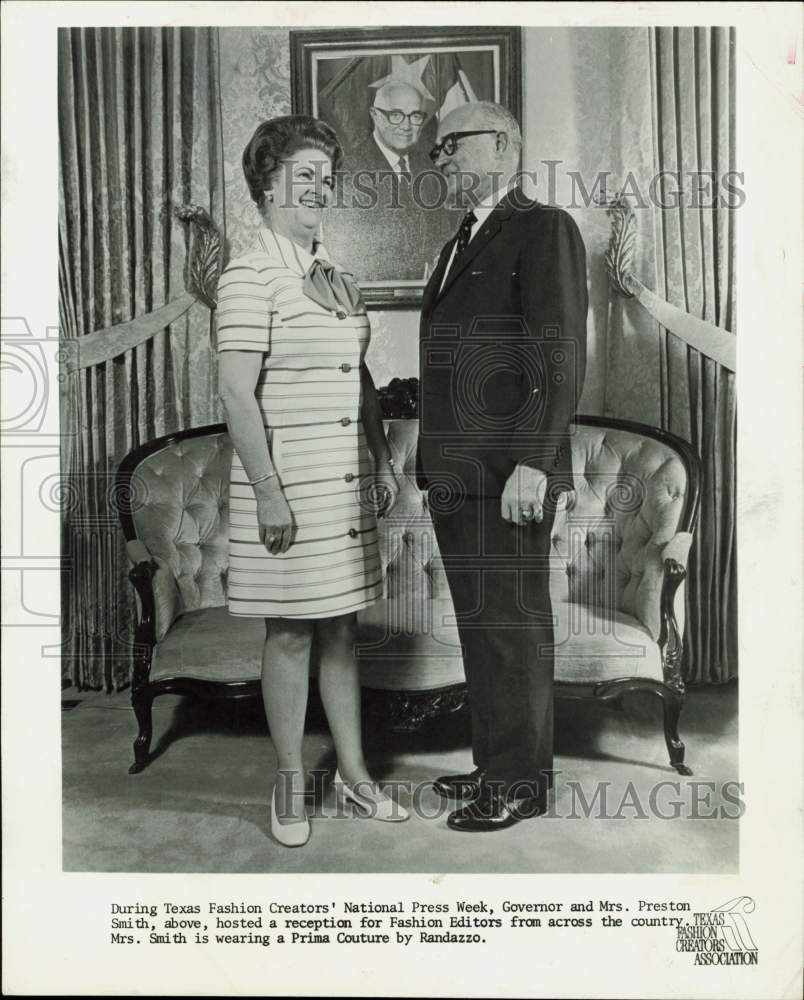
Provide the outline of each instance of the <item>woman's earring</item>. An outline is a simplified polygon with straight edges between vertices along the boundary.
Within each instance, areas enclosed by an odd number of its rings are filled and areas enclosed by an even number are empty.
[[[273,192],[271,191],[266,191],[265,194],[265,200],[268,202],[273,202],[274,198]]]

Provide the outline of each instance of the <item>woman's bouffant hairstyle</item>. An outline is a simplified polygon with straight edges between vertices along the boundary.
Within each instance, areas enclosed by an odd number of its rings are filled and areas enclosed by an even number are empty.
[[[281,161],[288,158],[301,149],[314,148],[326,153],[331,160],[333,172],[339,168],[342,158],[342,150],[336,134],[332,128],[324,122],[311,116],[301,115],[291,115],[271,119],[260,124],[244,150],[242,163],[245,177],[252,199],[262,208],[265,198],[264,191],[270,187],[271,179],[278,169]]]

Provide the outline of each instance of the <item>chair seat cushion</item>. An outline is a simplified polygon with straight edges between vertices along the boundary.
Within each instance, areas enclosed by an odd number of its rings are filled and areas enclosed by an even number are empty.
[[[553,603],[553,611],[556,618],[555,641],[555,681],[563,683],[579,684],[598,683],[628,677],[662,681],[663,674],[660,650],[648,631],[638,619],[620,611],[605,613],[601,608],[572,603]]]
[[[357,653],[363,687],[411,692],[432,690],[462,683],[465,679],[451,600],[437,598],[416,602],[379,601],[359,614]],[[645,627],[637,619],[620,611],[606,617],[600,609],[572,603],[554,603],[556,652],[555,681],[567,683],[596,683],[623,677],[662,680],[661,653]],[[220,682],[234,682],[259,680],[265,627],[261,618],[232,617],[224,606],[189,612],[179,617],[162,642],[155,647],[150,680],[181,677]]]
[[[443,625],[443,620],[455,618],[449,599],[429,599],[415,602],[378,601],[358,615],[358,653],[362,686],[384,690],[417,691],[433,690],[465,682],[460,645],[455,624]],[[262,618],[233,617],[225,607],[214,607],[186,613],[178,618],[164,639],[154,650],[150,679],[154,681],[179,677],[218,682],[258,681],[261,671],[261,658],[265,632]]]
[[[233,617],[224,605],[185,613],[177,619],[165,637],[154,649],[150,677],[151,681],[180,677],[219,682],[251,681],[260,679],[262,649],[265,636],[265,626],[262,618]]]

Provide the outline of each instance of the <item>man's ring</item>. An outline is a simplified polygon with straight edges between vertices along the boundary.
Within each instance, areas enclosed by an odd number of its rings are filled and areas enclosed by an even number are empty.
[[[532,519],[533,515],[533,512],[531,508],[524,508],[524,507],[520,509],[520,514],[523,519],[528,520]]]

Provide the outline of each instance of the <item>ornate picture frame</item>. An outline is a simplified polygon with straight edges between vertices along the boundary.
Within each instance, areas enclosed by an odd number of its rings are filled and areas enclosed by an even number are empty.
[[[445,182],[427,155],[434,142],[439,117],[466,100],[494,100],[506,106],[521,121],[521,30],[517,27],[459,27],[436,28],[330,29],[290,32],[292,111],[322,118],[336,130],[344,152],[343,168],[338,172],[335,197],[326,217],[323,240],[333,259],[356,275],[368,304],[382,308],[417,306],[437,255],[459,225],[461,210],[448,205]],[[426,121],[420,126],[402,123],[403,138],[382,144],[387,117],[371,105],[385,106],[384,95],[410,94],[411,87],[419,94]],[[401,84],[402,90],[387,89],[377,98],[385,84]],[[394,164],[398,152],[403,158]]]

